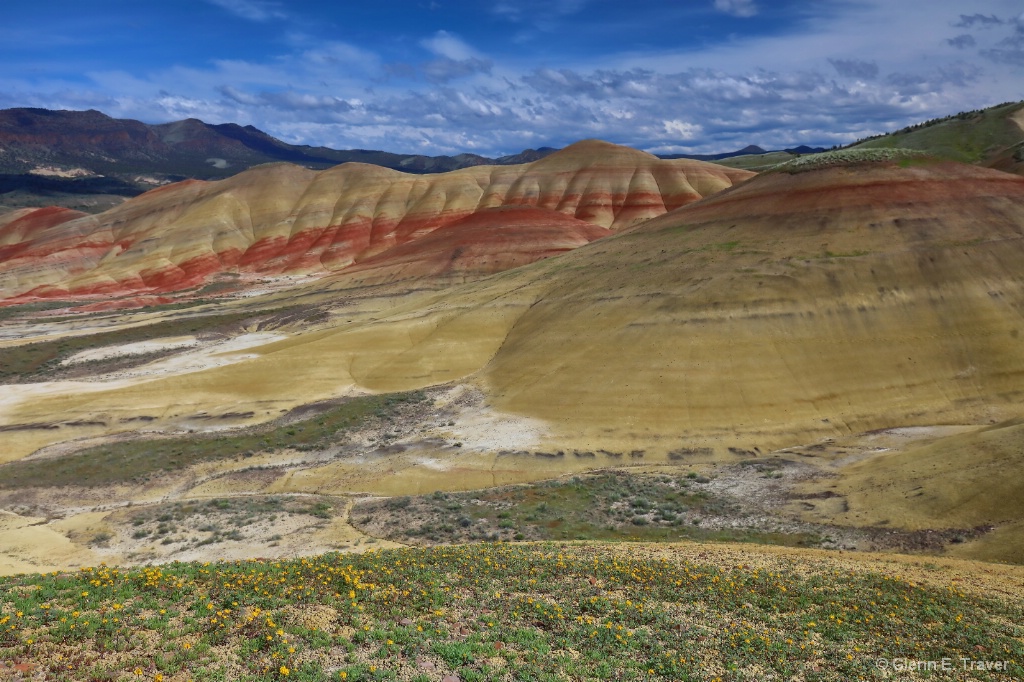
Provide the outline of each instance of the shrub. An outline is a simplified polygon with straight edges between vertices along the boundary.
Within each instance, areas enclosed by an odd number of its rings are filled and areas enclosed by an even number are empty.
[[[112,534],[105,532],[100,532],[91,539],[88,544],[92,546],[100,545],[105,544],[112,538]]]

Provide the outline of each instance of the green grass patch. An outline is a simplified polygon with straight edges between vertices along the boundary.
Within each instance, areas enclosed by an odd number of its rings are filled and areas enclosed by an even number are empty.
[[[54,301],[45,301],[4,307],[0,307],[0,321],[6,320],[51,310],[56,310],[84,305],[86,302]]]
[[[245,540],[254,526],[296,516],[308,516],[324,521],[333,518],[339,506],[337,500],[326,496],[285,495],[249,495],[208,500],[190,500],[125,510],[121,515],[132,539],[165,544],[176,544],[181,548],[206,546],[230,540],[239,541]],[[268,539],[272,546],[282,539],[279,534]]]
[[[402,406],[426,399],[421,391],[389,394],[352,398],[312,418],[277,426],[255,427],[244,433],[204,435],[152,440],[139,440],[94,447],[56,459],[17,461],[0,466],[0,489],[70,485],[97,486],[142,479],[165,472],[179,470],[198,463],[249,456],[256,452],[287,448],[319,448],[334,444],[347,430],[363,426],[368,420],[390,417]]]
[[[658,231],[659,234],[687,234],[693,231],[695,227],[694,225],[683,223],[685,224],[676,224],[665,227]]]
[[[456,674],[461,680],[688,680],[693,681],[771,679],[818,681],[890,679],[891,672],[876,661],[980,660],[1005,661],[1004,673],[966,675],[978,679],[1020,679],[1024,672],[1024,611],[1020,604],[968,595],[954,586],[944,589],[918,586],[896,575],[839,570],[820,563],[805,571],[737,564],[727,567],[681,559],[631,557],[603,546],[486,544],[326,555],[289,561],[254,560],[225,563],[178,563],[125,570],[104,566],[66,573],[0,578],[0,659],[42,676],[74,682],[87,680],[228,679],[249,682],[285,680],[428,680]]]
[[[793,174],[835,167],[849,166],[866,163],[894,162],[899,163],[912,159],[919,163],[927,163],[931,161],[919,150],[885,146],[881,147],[860,147],[849,149],[836,150],[803,156],[794,159],[773,168],[771,172],[782,172]]]
[[[708,516],[725,516],[736,511],[732,504],[703,489],[709,478],[697,477],[635,474],[615,470],[526,485],[502,487],[477,491],[400,497],[361,503],[352,511],[352,522],[371,534],[398,541],[423,543],[510,540],[604,540],[677,541],[681,539],[762,543],[796,546],[818,546],[822,538],[806,533],[786,534],[744,529],[718,529],[701,526],[701,520]]]
[[[207,299],[199,298],[152,305],[137,309],[148,314],[180,310],[185,310],[206,305],[215,305],[220,302],[215,299]],[[47,317],[46,322],[61,322],[76,321],[80,322],[92,318],[103,318],[118,314],[124,314],[126,311],[97,311],[90,313],[79,313],[63,316]],[[254,312],[254,316],[258,314]]]
[[[324,519],[333,518],[334,505],[326,500],[308,496],[286,495],[246,495],[229,498],[219,498],[201,501],[193,500],[163,504],[144,508],[127,514],[132,526],[145,529],[150,525],[165,523],[181,523],[193,520],[202,520],[217,512],[223,517],[222,522],[241,527],[256,518],[279,514],[308,515]]]
[[[825,255],[826,258],[849,258],[869,255],[870,251],[856,250],[849,252],[834,252],[826,250]]]
[[[731,252],[741,243],[738,241],[730,241],[728,242],[716,243],[705,246],[702,250],[709,250],[725,252]]]

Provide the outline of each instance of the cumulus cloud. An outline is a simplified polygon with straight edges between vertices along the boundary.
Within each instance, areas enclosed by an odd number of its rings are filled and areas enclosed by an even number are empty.
[[[599,137],[665,153],[704,153],[738,149],[754,143],[766,148],[843,143],[935,115],[932,109],[946,101],[955,108],[960,87],[975,80],[971,64],[943,65],[926,73],[900,72],[868,81],[838,81],[815,68],[797,72],[758,69],[747,71],[693,68],[664,73],[652,68],[604,69],[540,68],[521,74],[480,72],[457,88],[440,81],[426,85],[412,81],[392,87],[383,83],[368,94],[360,80],[321,82],[336,71],[319,62],[295,56],[306,66],[301,73],[280,57],[263,64],[224,62],[211,72],[186,71],[154,77],[154,81],[170,84],[157,97],[145,98],[146,82],[121,74],[105,74],[107,81],[141,95],[104,110],[147,119],[168,120],[190,116],[213,122],[231,121],[254,125],[284,140],[344,148],[375,148],[437,154],[473,150],[491,157],[539,145],[561,146],[584,137]],[[197,83],[209,86],[206,99],[185,95]],[[844,66],[877,76],[877,66],[867,62]],[[458,55],[464,55],[447,42],[434,47]]]
[[[840,76],[867,80],[875,79],[879,73],[879,68],[876,63],[853,59],[828,59],[829,62]]]
[[[540,18],[554,16],[565,16],[577,13],[587,4],[587,0],[517,0],[513,2],[502,0],[492,6],[492,13],[508,20],[517,22],[534,21]]]
[[[328,110],[344,112],[351,111],[354,107],[347,101],[338,97],[326,95],[320,96],[309,93],[297,92],[292,90],[277,92],[268,92],[260,93],[259,99],[274,107],[292,110]]]
[[[702,132],[702,126],[677,119],[662,122],[666,134],[682,141],[688,141],[696,139]]]
[[[467,43],[455,35],[444,30],[439,30],[433,35],[420,41],[421,46],[436,55],[453,60],[463,60],[480,56],[478,52]]]
[[[500,0],[490,6],[490,14],[514,25],[518,28],[508,35],[512,43],[521,44],[541,40],[550,40],[551,34],[567,28],[571,30],[579,28],[570,24],[590,0]]]
[[[657,94],[651,89],[657,87],[653,71],[645,69],[615,70],[597,70],[586,76],[571,69],[555,69],[541,68],[523,77],[523,82],[538,92],[550,97],[571,96],[583,96],[595,99],[607,99],[619,97],[649,97]]]
[[[598,137],[664,153],[714,153],[756,144],[765,148],[840,144],[930,118],[1005,100],[1018,84],[1024,60],[1024,34],[998,3],[979,0],[980,15],[960,15],[966,0],[935,0],[926,13],[913,3],[865,0],[827,3],[829,10],[781,34],[767,29],[709,43],[616,51],[605,48],[599,57],[571,52],[513,50],[509,43],[482,50],[453,31],[402,35],[403,41],[372,47],[296,34],[291,23],[263,59],[209,60],[147,71],[129,66],[77,73],[79,80],[42,79],[23,69],[0,72],[0,105],[102,110],[116,116],[159,122],[189,117],[253,125],[285,141],[343,148],[372,148],[434,154],[470,151],[495,156],[537,146],[562,146],[584,137]],[[484,9],[483,21],[531,32],[537,25],[525,9],[541,7],[542,0],[526,0]],[[704,1],[679,12],[697,12],[710,21],[716,11],[744,17],[758,9],[754,2],[737,0]],[[286,5],[242,0],[215,0],[253,21]],[[551,11],[570,12],[583,4],[564,0]],[[501,46],[515,57],[502,56]]]
[[[221,8],[241,18],[252,21],[261,22],[287,18],[287,13],[282,10],[274,3],[264,2],[257,0],[208,0],[206,1]]]
[[[714,0],[714,8],[719,11],[738,17],[750,17],[754,16],[758,13],[758,9],[753,0]]]
[[[1018,31],[1015,35],[1005,38],[997,43],[995,47],[980,51],[981,55],[995,62],[1018,66],[1024,66],[1024,32]]]
[[[493,65],[491,61],[486,59],[472,58],[457,60],[444,57],[425,63],[422,68],[424,74],[430,82],[439,84],[446,83],[451,80],[468,76],[477,73],[489,73]]]
[[[994,15],[985,15],[978,13],[971,15],[960,15],[960,20],[953,26],[961,28],[970,28],[976,26],[984,28],[988,28],[1004,24],[1003,20]]]
[[[530,107],[521,107],[528,100],[515,95],[506,110],[538,124],[537,130],[557,130],[574,126],[579,138],[590,129],[598,129],[600,136],[610,139],[627,139],[640,147],[669,153],[719,151],[754,144],[774,147],[847,142],[882,129],[897,127],[921,105],[913,98],[893,99],[893,85],[883,83],[851,89],[838,84],[818,71],[787,73],[762,70],[742,74],[711,69],[689,69],[670,74],[641,69],[582,72],[569,69],[539,69],[521,79],[533,93],[529,99]],[[926,78],[918,86],[931,84]]]
[[[950,45],[958,49],[967,49],[976,46],[977,42],[973,36],[969,34],[962,34],[946,41]]]
[[[956,62],[935,68],[931,79],[936,90],[950,86],[957,87],[966,87],[982,76],[983,70],[975,64],[964,62]]]
[[[420,41],[420,45],[435,55],[436,59],[427,62],[422,66],[422,70],[428,81],[437,84],[443,84],[454,79],[461,78],[478,73],[490,73],[493,62],[482,55],[467,43],[455,35],[441,29],[430,37]]]
[[[230,85],[222,85],[216,88],[225,98],[239,104],[249,106],[256,106],[260,104],[260,99],[253,95],[244,92]]]

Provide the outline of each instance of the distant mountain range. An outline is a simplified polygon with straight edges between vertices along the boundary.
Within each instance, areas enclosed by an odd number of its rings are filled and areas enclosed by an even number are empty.
[[[0,109],[0,206],[26,206],[56,204],[92,211],[102,210],[156,186],[188,178],[203,179],[222,179],[259,164],[283,161],[319,170],[347,162],[361,162],[413,173],[434,173],[481,165],[507,165],[531,162],[554,152],[554,148],[529,149],[514,155],[492,158],[471,154],[448,156],[409,155],[365,149],[342,150],[285,143],[251,126],[232,124],[209,124],[193,118],[154,126],[133,120],[112,118],[98,111],[57,111],[33,108]]]
[[[343,150],[285,143],[252,126],[232,124],[211,124],[195,119],[152,125],[129,119],[115,119],[95,110],[77,111],[19,108],[0,110],[0,207],[60,205],[92,212],[103,210],[156,186],[186,179],[221,179],[263,163],[283,161],[318,170],[349,162],[360,162],[412,173],[436,173],[482,165],[512,165],[536,161],[558,150],[551,147],[525,150],[517,154],[493,158],[472,154],[445,156],[413,155],[362,149]],[[768,153],[758,146],[749,146],[741,150],[711,155],[661,155],[665,159],[683,158],[712,161],[734,157]],[[809,153],[822,150],[802,147],[786,152]]]
[[[283,161],[316,169],[322,169],[347,162],[362,162],[414,173],[440,172],[484,164],[517,164],[541,158],[555,150],[548,147],[494,159],[472,154],[445,156],[406,155],[365,149],[343,150],[285,143],[252,126],[232,124],[211,124],[195,119],[152,125],[129,119],[115,119],[97,111],[54,111],[45,109],[19,108],[0,111],[0,173],[39,173],[39,167],[61,166],[66,173],[76,167],[102,175],[153,174],[162,177],[208,179],[227,177],[260,163]]]
[[[664,155],[659,155],[662,159],[684,158],[705,161],[716,161],[741,156],[749,156],[779,153],[783,152],[793,155],[811,154],[826,151],[825,147],[811,147],[803,145],[794,148],[790,148],[779,150],[767,150],[755,145],[750,145],[737,151],[706,155],[690,155],[686,154]]]

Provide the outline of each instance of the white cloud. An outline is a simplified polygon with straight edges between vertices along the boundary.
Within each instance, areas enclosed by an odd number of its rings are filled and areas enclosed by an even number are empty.
[[[714,6],[716,10],[735,16],[745,18],[754,16],[758,13],[758,9],[753,0],[714,0]]]
[[[494,63],[458,37],[444,30],[440,30],[430,37],[420,41],[421,46],[438,57],[423,65],[422,70],[428,80],[433,83],[442,84],[454,79],[468,76],[473,74],[490,72]]]
[[[265,22],[277,19],[287,18],[287,13],[282,10],[274,3],[264,2],[257,0],[208,0],[206,1],[244,19],[257,22]]]
[[[835,59],[829,58],[829,62],[840,76],[865,80],[871,80],[877,77],[879,73],[879,67],[874,61],[870,62],[857,59]]]
[[[948,44],[958,49],[965,49],[975,47],[977,43],[975,38],[969,34],[962,34],[953,38],[945,40]]]
[[[464,60],[472,58],[478,58],[482,56],[468,44],[455,35],[443,30],[439,30],[432,37],[419,41],[421,45],[433,54],[453,60]]]
[[[491,12],[510,21],[521,22],[528,21],[535,22],[556,17],[568,16],[577,13],[583,9],[589,0],[502,0],[493,4]]]
[[[702,133],[702,127],[698,125],[676,119],[663,121],[664,131],[668,136],[673,137],[677,140],[688,141],[696,139]]]
[[[422,69],[428,80],[433,83],[442,84],[454,79],[465,77],[478,73],[488,73],[491,69],[493,63],[489,60],[473,58],[461,60],[456,60],[445,57],[424,64]]]
[[[889,0],[823,0],[784,33],[764,31],[707,44],[682,43],[678,48],[580,57],[520,50],[515,58],[499,58],[448,30],[416,37],[394,56],[343,41],[317,41],[313,35],[286,33],[276,52],[258,60],[226,59],[143,72],[127,66],[120,70],[89,71],[82,82],[35,79],[25,69],[0,72],[0,105],[99,109],[112,115],[159,123],[189,116],[215,123],[251,124],[287,141],[346,148],[372,148],[438,154],[473,150],[493,156],[542,145],[559,146],[583,137],[599,137],[652,150],[701,153],[728,151],[754,144],[767,148],[843,143],[933,117],[1004,101],[1018,95],[1024,72],[1024,35],[1016,28],[1017,0],[932,0],[925,12],[918,3],[894,3]],[[715,9],[736,14],[757,9],[753,2],[719,1]],[[234,6],[276,11],[273,4],[222,0]],[[705,17],[712,12],[712,2],[701,0]],[[559,12],[581,6],[565,2]],[[520,25],[530,26],[525,10]]]
[[[248,93],[242,91],[230,85],[221,85],[218,90],[223,95],[240,104],[248,106],[258,106],[260,103],[260,98]]]
[[[962,28],[970,28],[976,25],[985,28],[989,28],[1000,25],[1005,22],[993,14],[987,16],[980,13],[976,13],[972,15],[960,15],[960,20],[954,26]]]

